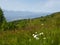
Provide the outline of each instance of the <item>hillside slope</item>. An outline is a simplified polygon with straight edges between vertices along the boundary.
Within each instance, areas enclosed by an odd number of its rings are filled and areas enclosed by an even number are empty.
[[[42,17],[35,18],[33,19],[29,19],[19,20],[11,22],[8,23],[9,27],[10,25],[9,29],[13,30],[11,29],[15,30],[19,30],[21,29],[28,30],[35,30],[40,29],[40,30],[44,28],[47,29],[55,28],[53,29],[57,28],[57,30],[60,26],[60,20],[59,22],[60,18],[60,12],[56,12],[58,13],[53,13],[53,14]]]
[[[9,22],[4,25],[6,26],[2,28],[6,31],[4,31],[0,32],[0,45],[60,45],[60,12],[56,12],[58,13],[53,13],[53,14],[42,17],[40,17],[32,19],[16,20],[18,21]]]

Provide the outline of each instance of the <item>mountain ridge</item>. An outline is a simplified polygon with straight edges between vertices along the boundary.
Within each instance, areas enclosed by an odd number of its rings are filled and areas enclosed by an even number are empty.
[[[52,13],[45,12],[47,13],[43,12],[42,13],[40,12],[35,12],[23,11],[4,11],[4,16],[6,17],[7,21],[11,21],[23,19],[35,18],[43,16],[50,14]]]

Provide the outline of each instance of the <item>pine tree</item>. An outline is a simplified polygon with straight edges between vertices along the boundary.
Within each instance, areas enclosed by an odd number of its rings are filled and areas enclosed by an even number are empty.
[[[6,25],[6,21],[2,10],[0,7],[0,30],[4,30],[6,26],[4,25]]]

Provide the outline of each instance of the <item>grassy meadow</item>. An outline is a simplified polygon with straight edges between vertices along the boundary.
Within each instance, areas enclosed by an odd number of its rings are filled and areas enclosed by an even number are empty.
[[[29,19],[19,20],[11,22],[6,22],[6,21],[3,16],[2,10],[0,8],[0,20],[1,18],[0,23],[0,45],[60,45],[60,12],[54,13],[53,14],[42,17],[35,18],[33,19]],[[2,19],[2,17],[3,17],[3,18]]]
[[[10,31],[6,31],[0,32],[0,45],[60,45],[60,30],[56,29],[49,29],[51,30],[47,29],[44,29],[40,30],[20,30]],[[37,34],[36,35],[40,33],[43,32],[43,35],[38,35],[38,37],[39,39],[34,38],[33,35],[33,34]]]

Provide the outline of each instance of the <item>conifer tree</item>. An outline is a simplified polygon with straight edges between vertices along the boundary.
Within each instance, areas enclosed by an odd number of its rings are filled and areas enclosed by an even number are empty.
[[[6,22],[2,9],[0,7],[0,30],[4,30],[6,26]]]

